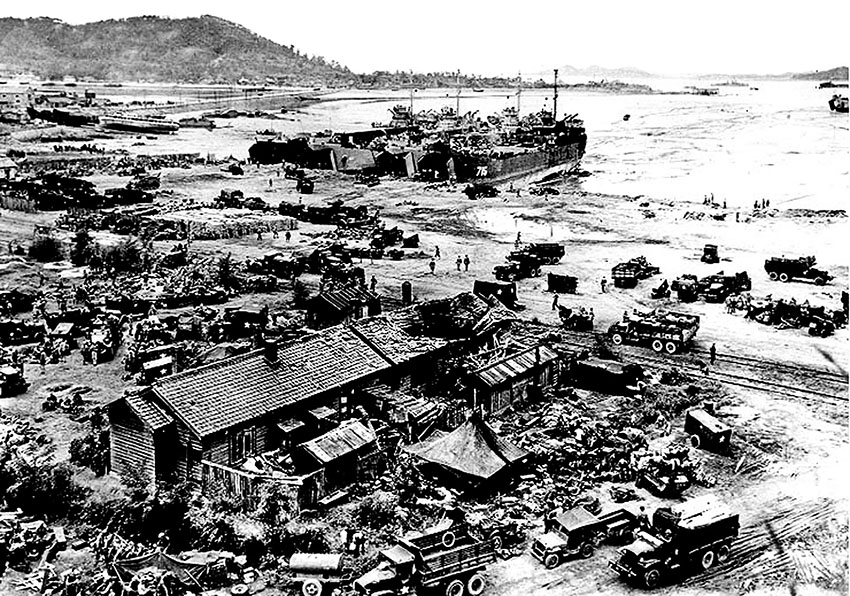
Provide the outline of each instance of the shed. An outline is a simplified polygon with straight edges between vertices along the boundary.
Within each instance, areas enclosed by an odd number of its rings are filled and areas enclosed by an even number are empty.
[[[362,287],[342,287],[320,293],[309,301],[307,307],[307,321],[312,327],[320,328],[360,319],[364,317],[377,315],[381,313],[381,301],[380,296]]]
[[[472,372],[470,382],[475,393],[473,401],[475,405],[482,405],[486,412],[497,413],[512,405],[525,402],[529,397],[529,389],[535,387],[539,389],[550,386],[558,381],[561,356],[546,345],[539,345],[509,356],[503,359],[486,365]]]
[[[297,466],[308,472],[320,469],[324,470],[325,483],[324,490],[330,492],[366,478],[372,477],[378,462],[378,451],[377,438],[374,431],[354,419],[345,423],[333,430],[298,446],[292,456]]]

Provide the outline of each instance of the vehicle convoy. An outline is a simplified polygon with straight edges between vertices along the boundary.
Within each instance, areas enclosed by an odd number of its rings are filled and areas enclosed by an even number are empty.
[[[649,589],[659,586],[662,581],[674,579],[677,573],[692,568],[704,571],[726,560],[729,556],[731,545],[739,532],[739,516],[713,495],[706,495],[669,507],[661,507],[655,511],[650,527],[636,531],[636,541],[620,549],[618,558],[608,564],[623,577],[642,584]]]
[[[532,555],[550,569],[555,568],[569,558],[575,557],[588,558],[593,555],[598,545],[604,541],[617,542],[621,544],[631,542],[634,532],[638,525],[637,516],[625,509],[619,509],[598,517],[581,506],[565,511],[556,511],[545,520],[545,532],[535,540],[532,546]]]
[[[764,264],[764,268],[771,280],[776,281],[788,282],[794,279],[806,279],[811,280],[817,285],[824,285],[835,278],[826,271],[815,267],[816,261],[814,256],[806,256],[792,259],[783,257],[773,257],[766,260]]]
[[[650,346],[655,352],[673,354],[683,350],[689,345],[699,328],[700,318],[696,315],[692,315],[659,309],[646,313],[635,311],[630,315],[624,316],[624,319],[611,325],[608,330],[608,338],[617,346],[627,343]]]
[[[399,539],[397,545],[380,552],[378,565],[355,581],[354,588],[357,594],[376,596],[397,596],[414,593],[423,594],[427,591],[448,596],[479,595],[483,593],[486,584],[483,572],[488,564],[496,561],[495,541],[478,539],[468,532],[467,524],[459,524],[451,516],[447,516],[441,523],[422,532],[409,534]]]

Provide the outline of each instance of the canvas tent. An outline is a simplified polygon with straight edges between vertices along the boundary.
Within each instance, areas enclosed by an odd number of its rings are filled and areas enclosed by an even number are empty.
[[[408,446],[405,450],[435,469],[440,475],[446,474],[469,486],[479,486],[501,475],[508,473],[528,456],[528,452],[498,435],[476,414],[471,417],[462,425],[450,433],[440,435],[427,441]]]

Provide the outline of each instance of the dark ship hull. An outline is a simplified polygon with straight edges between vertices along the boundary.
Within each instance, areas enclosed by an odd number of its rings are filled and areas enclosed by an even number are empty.
[[[457,153],[452,155],[456,177],[459,182],[480,182],[501,183],[526,178],[544,178],[561,172],[568,173],[578,167],[584,154],[585,142],[581,141],[559,146],[540,147],[520,152],[511,151],[487,157],[478,157]]]

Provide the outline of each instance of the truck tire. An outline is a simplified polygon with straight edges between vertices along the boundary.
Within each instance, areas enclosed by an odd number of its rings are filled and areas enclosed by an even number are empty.
[[[449,530],[444,533],[441,539],[441,543],[445,548],[449,548],[453,547],[456,541],[455,533]]]
[[[586,559],[592,557],[595,551],[595,548],[592,542],[584,542],[580,547],[579,552],[581,557]]]
[[[651,568],[644,574],[643,581],[644,585],[649,589],[653,589],[660,584],[661,576],[661,571],[657,568]]]
[[[447,586],[445,592],[445,596],[463,596],[465,591],[465,587],[463,582],[457,579],[450,582]]]
[[[611,340],[613,344],[618,346],[623,344],[623,337],[620,333],[615,333],[611,336]]]
[[[824,277],[819,276],[814,279],[815,286],[816,285],[821,286],[825,285],[826,281]]]
[[[669,354],[675,354],[678,350],[678,346],[675,342],[669,341],[665,343],[665,351]]]
[[[716,560],[715,553],[711,550],[706,550],[702,555],[700,559],[700,567],[705,571],[713,567]]]
[[[503,549],[503,538],[498,532],[494,532],[490,535],[490,539],[494,547],[497,551]]]
[[[560,564],[560,557],[556,554],[551,554],[546,556],[544,560],[544,564],[547,569],[552,569],[556,567]]]
[[[716,559],[718,563],[722,563],[726,561],[729,557],[730,549],[728,545],[721,545],[718,549],[716,555]]]
[[[690,443],[693,448],[697,449],[700,447],[701,443],[701,439],[698,435],[694,434],[692,434],[689,439]]]
[[[784,272],[783,272],[779,274],[779,281],[784,282],[788,282],[790,278],[788,274]]]
[[[652,341],[651,346],[654,351],[659,353],[663,352],[664,348],[664,345],[662,341],[658,339]]]
[[[773,281],[777,281],[779,278],[778,274],[774,271],[770,271],[768,275],[769,275],[769,279]]]
[[[307,579],[302,583],[301,592],[303,596],[319,596],[322,592],[322,585],[320,581],[315,579]]]
[[[466,584],[467,588],[467,592],[472,596],[478,596],[484,592],[486,585],[485,578],[481,575],[475,572],[469,579]]]
[[[539,277],[541,273],[541,272],[540,268],[533,268],[531,272],[532,277]]]

